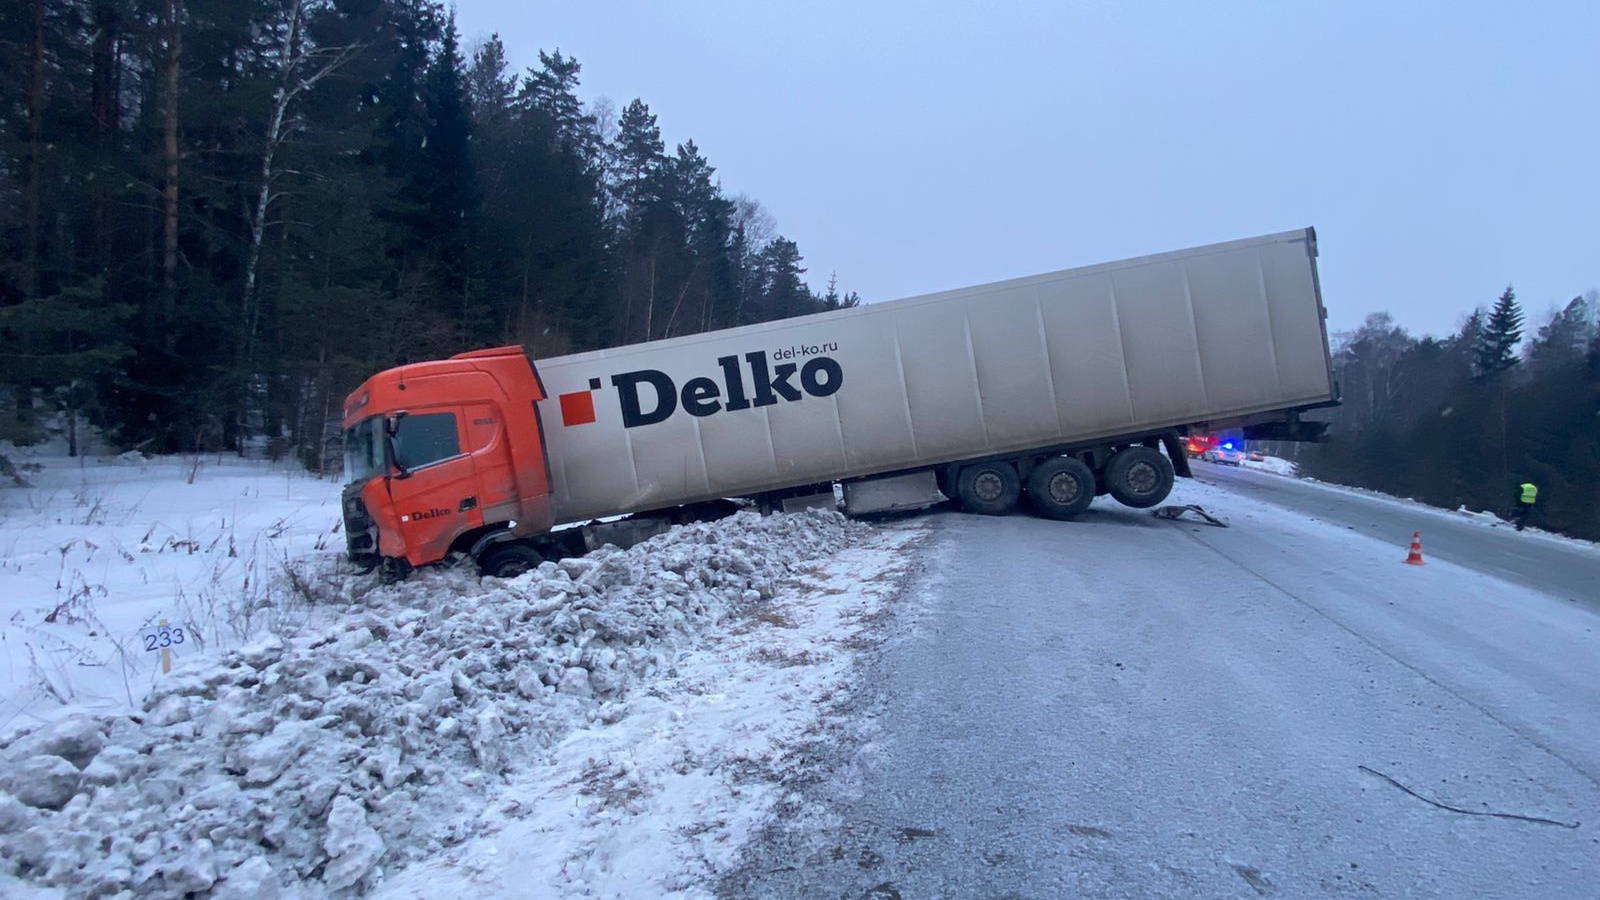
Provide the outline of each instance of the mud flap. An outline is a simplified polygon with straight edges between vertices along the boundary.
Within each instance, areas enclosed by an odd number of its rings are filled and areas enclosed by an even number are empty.
[[[1161,442],[1166,454],[1171,462],[1176,476],[1184,478],[1193,478],[1189,458],[1185,451],[1179,436],[1175,433],[1170,432],[1161,436]]]

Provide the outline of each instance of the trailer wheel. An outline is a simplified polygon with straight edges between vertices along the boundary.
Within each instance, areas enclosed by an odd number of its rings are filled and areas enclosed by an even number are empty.
[[[519,543],[504,543],[490,548],[479,559],[480,574],[487,577],[513,578],[536,568],[544,561],[542,555],[532,548]]]
[[[1004,515],[1014,508],[1021,494],[1020,479],[1014,466],[1008,462],[996,461],[969,465],[962,468],[957,479],[956,489],[957,497],[963,508],[970,512],[987,515]]]
[[[1075,458],[1062,456],[1045,460],[1030,472],[1027,482],[1027,491],[1030,503],[1036,512],[1045,517],[1056,519],[1070,519],[1087,510],[1096,495],[1096,479],[1088,466]]]
[[[1119,451],[1106,466],[1105,478],[1112,496],[1122,504],[1136,508],[1148,508],[1158,504],[1169,496],[1174,483],[1175,473],[1170,461],[1155,449],[1142,446],[1132,446]]]

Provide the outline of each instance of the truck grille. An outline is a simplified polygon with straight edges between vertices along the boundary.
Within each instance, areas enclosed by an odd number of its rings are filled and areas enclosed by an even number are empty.
[[[366,510],[360,496],[362,483],[347,485],[342,498],[342,506],[348,554],[353,562],[369,567],[379,562],[376,524]]]

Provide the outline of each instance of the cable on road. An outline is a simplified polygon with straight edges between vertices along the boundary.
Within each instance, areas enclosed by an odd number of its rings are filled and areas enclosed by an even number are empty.
[[[1387,774],[1359,764],[1358,769],[1374,776],[1381,778],[1406,793],[1431,805],[1444,810],[1467,815],[1493,817],[1559,826],[1564,828],[1573,829],[1580,827],[1580,822],[1564,822],[1541,817],[1481,810],[1470,810],[1443,803],[1420,794]]]

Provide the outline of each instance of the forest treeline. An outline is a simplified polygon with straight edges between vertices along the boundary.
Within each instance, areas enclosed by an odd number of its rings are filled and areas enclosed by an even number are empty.
[[[1420,500],[1433,505],[1511,515],[1521,482],[1532,481],[1540,490],[1531,525],[1600,540],[1600,295],[1594,292],[1574,298],[1541,325],[1530,328],[1510,286],[1490,308],[1473,310],[1457,333],[1446,338],[1413,338],[1386,313],[1372,314],[1358,330],[1334,337],[1334,370],[1342,389],[1342,405],[1320,416],[1333,422],[1327,443],[1301,446],[1298,455],[1303,474]]]
[[[655,116],[643,101],[580,103],[578,60],[541,51],[536,67],[514,71],[498,36],[463,49],[451,14],[433,0],[14,0],[0,5],[0,439],[29,440],[46,420],[93,423],[122,446],[156,452],[264,448],[320,468],[337,454],[336,421],[344,394],[378,368],[511,342],[545,356],[674,336],[855,305],[856,295],[809,290],[800,252],[755,200],[724,191],[709,160],[692,140],[666,148]]]
[[[855,305],[855,295],[809,290],[798,246],[780,235],[758,201],[726,192],[693,140],[668,148],[647,104],[579,101],[579,61],[552,50],[528,70],[514,70],[498,37],[462,48],[452,17],[437,0],[14,0],[0,5],[0,440],[33,440],[45,422],[91,423],[120,446],[158,452],[259,448],[321,468],[337,464],[337,420],[343,395],[378,368],[511,342],[546,357]],[[1295,452],[1308,474],[1452,506],[1510,512],[1516,483],[1531,479],[1543,489],[1535,523],[1600,539],[1600,341],[1596,295],[1576,299],[1529,336],[1509,288],[1492,310],[1473,312],[1455,336],[1415,339],[1382,313],[1336,341],[1335,363],[1344,394],[1327,443]]]

